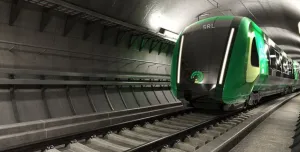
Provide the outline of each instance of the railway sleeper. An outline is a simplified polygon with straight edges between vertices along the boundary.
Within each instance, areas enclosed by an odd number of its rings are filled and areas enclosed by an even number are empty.
[[[46,152],[62,152],[60,151],[55,148],[53,149],[48,149],[44,151]]]
[[[197,124],[200,122],[190,121],[192,120],[187,120],[183,118],[171,118],[171,120],[180,122],[181,123],[187,123],[192,125]]]
[[[194,152],[196,149],[197,148],[189,144],[184,142],[179,141],[175,143],[173,147],[183,150],[189,152]]]
[[[76,142],[77,143],[72,143],[67,146],[64,150],[61,151],[63,152],[98,152],[98,151],[88,147],[80,143]]]
[[[181,127],[189,127],[193,126],[193,124],[189,124],[185,123],[172,120],[164,120],[161,122],[173,125],[177,125]]]
[[[239,124],[239,123],[235,121],[231,121],[227,120],[222,123],[223,124],[228,125],[232,125],[233,127]]]
[[[205,141],[205,143],[212,141],[214,138],[214,136],[210,134],[206,133],[204,133],[196,132],[193,137],[199,138],[200,140]]]
[[[156,137],[152,136],[139,133],[132,131],[128,129],[122,129],[124,130],[120,131],[120,134],[126,137],[133,138],[139,140],[147,141],[148,142],[158,139],[158,137]]]
[[[215,126],[211,126],[209,129],[218,131],[219,132],[222,134],[229,130],[229,129],[222,127]]]
[[[205,145],[205,141],[202,140],[198,138],[189,136],[185,138],[184,142],[186,142],[190,144],[191,144],[191,145],[196,147],[197,150],[199,146],[200,147],[204,145]]]
[[[227,124],[223,123],[218,123],[214,126],[219,127],[226,128],[227,130],[225,131],[229,131],[228,130],[234,127],[234,125]]]
[[[188,127],[184,127],[175,125],[171,125],[167,123],[163,122],[155,121],[157,122],[154,122],[155,125],[167,128],[174,129],[180,131],[178,130],[182,130]]]
[[[211,116],[198,114],[196,116],[195,114],[191,114],[189,115],[188,116],[188,117],[202,119],[209,119],[213,117]]]
[[[212,136],[213,136],[214,139],[222,134],[221,132],[211,129],[208,129],[206,128],[201,132],[209,134]]]
[[[159,152],[186,152],[182,150],[181,149],[173,148],[172,148],[164,148]]]
[[[195,123],[197,123],[202,121],[204,121],[198,118],[193,118],[186,116],[179,116],[176,118],[183,119],[189,121],[191,121]]]
[[[135,127],[132,129],[136,132],[152,136],[161,137],[163,137],[169,135],[169,134],[162,132],[156,131],[149,129],[141,127],[137,126],[139,127]]]
[[[156,130],[162,132],[168,133],[169,134],[173,133],[178,132],[178,130],[167,128],[162,127],[150,124],[145,124],[144,127],[148,129]]]
[[[108,140],[118,144],[124,145],[122,144],[129,145],[132,147],[138,146],[143,144],[146,142],[139,141],[125,137],[114,133],[111,133],[107,134],[104,138],[108,139]]]
[[[115,144],[104,139],[98,138],[93,138],[91,139],[86,143],[91,147],[96,149],[100,151],[105,151],[102,149],[105,149],[116,152],[120,152],[125,151],[131,148],[123,146],[116,144]]]

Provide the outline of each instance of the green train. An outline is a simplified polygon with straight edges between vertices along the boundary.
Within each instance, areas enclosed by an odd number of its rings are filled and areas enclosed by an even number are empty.
[[[185,100],[195,107],[200,108],[211,109],[220,108],[226,111],[234,110],[240,108],[250,105],[254,105],[258,103],[262,97],[278,94],[286,94],[292,92],[300,87],[299,74],[299,64],[288,57],[286,53],[282,50],[264,33],[260,27],[247,17],[229,16],[217,16],[201,20],[185,28],[179,37],[174,48],[171,71],[171,85],[173,94],[180,100]]]

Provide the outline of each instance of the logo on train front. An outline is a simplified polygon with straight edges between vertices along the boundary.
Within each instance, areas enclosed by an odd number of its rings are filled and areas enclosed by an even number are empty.
[[[192,79],[193,80],[195,84],[201,84],[204,78],[204,74],[200,71],[195,71],[191,74],[190,79]]]

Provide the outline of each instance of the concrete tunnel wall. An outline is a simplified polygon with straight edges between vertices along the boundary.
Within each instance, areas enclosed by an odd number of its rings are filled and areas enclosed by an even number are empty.
[[[141,51],[139,48],[141,39],[137,39],[136,43],[131,48],[127,48],[130,35],[126,34],[123,39],[117,46],[114,45],[116,36],[117,29],[113,28],[105,30],[102,43],[100,43],[103,25],[95,24],[90,36],[85,40],[82,39],[85,27],[85,23],[81,21],[77,21],[74,27],[66,36],[62,36],[65,24],[65,16],[59,15],[53,16],[43,33],[39,31],[39,27],[42,13],[39,9],[27,7],[22,8],[18,17],[12,26],[9,25],[10,7],[10,2],[0,1],[0,68],[20,68],[44,70],[52,70],[82,72],[97,73],[107,73],[114,72],[118,73],[157,74],[170,74],[170,65],[163,65],[150,63],[122,61],[113,62],[110,59],[67,52],[62,51],[64,50],[134,59],[143,60],[167,64],[171,63],[171,53],[167,54],[169,50],[165,49],[159,54],[157,45],[150,54],[149,49],[149,42]],[[172,96],[168,87],[161,88],[158,86],[152,88],[137,86],[133,86],[133,91],[127,86],[122,86],[119,93],[115,86],[109,86],[104,89],[107,91],[107,98],[105,97],[103,87],[96,87],[92,86],[88,91],[83,87],[72,88],[68,91],[64,88],[58,88],[54,89],[48,88],[43,92],[42,89],[26,89],[18,88],[14,91],[13,96],[10,93],[9,89],[0,89],[0,125],[13,124],[15,123],[49,119],[98,113],[115,112],[149,107],[162,106],[168,106],[176,103],[181,104]],[[58,50],[36,48],[25,46],[3,43],[3,41],[26,44],[48,48],[55,48]],[[38,76],[25,75],[15,75],[15,79],[40,79]],[[45,79],[64,79],[53,76],[46,76]],[[0,78],[8,79],[9,74],[0,74]],[[124,99],[121,99],[121,93]],[[109,100],[111,105],[107,104]]]
[[[120,88],[120,94],[115,86],[111,86],[106,89],[108,98],[106,98],[102,87],[92,87],[87,94],[85,88],[71,88],[67,95],[65,89],[46,89],[43,99],[41,90],[37,89],[16,89],[15,94],[16,108],[18,112],[19,121],[16,119],[12,103],[10,100],[10,94],[8,90],[0,90],[0,125],[1,125],[38,120],[43,120],[53,118],[58,118],[62,117],[83,115],[97,113],[104,113],[116,111],[129,110],[154,106],[162,106],[171,105],[179,102],[171,94],[171,92],[166,88],[144,88],[143,90],[139,87],[133,87],[134,94],[129,87],[124,87]],[[113,108],[112,110],[109,104],[108,100]],[[67,101],[69,97],[72,101]]]
[[[10,6],[10,2],[0,1],[0,40],[40,46],[74,51],[88,53],[135,59],[144,60],[162,63],[170,64],[171,60],[171,53],[166,56],[166,50],[159,55],[158,54],[158,47],[155,47],[153,52],[149,53],[149,43],[140,51],[138,50],[139,42],[137,41],[135,45],[129,49],[128,48],[129,34],[126,34],[118,46],[113,46],[117,29],[113,28],[105,30],[104,39],[100,45],[101,34],[103,26],[100,24],[93,25],[93,30],[90,35],[86,40],[82,39],[85,27],[84,21],[77,21],[73,29],[66,36],[62,36],[65,23],[65,16],[57,15],[52,17],[49,24],[45,28],[44,32],[39,32],[39,28],[42,12],[33,8],[26,8],[22,9],[13,26],[9,26]],[[131,63],[128,61],[115,62],[113,63],[106,58],[101,58],[75,54],[58,51],[38,49],[29,47],[14,46],[14,45],[0,43],[0,67],[27,68],[32,69],[72,71],[79,72],[103,72],[136,73],[159,74],[170,74],[170,65],[159,65],[135,63]],[[81,58],[83,57],[88,57],[85,59]]]

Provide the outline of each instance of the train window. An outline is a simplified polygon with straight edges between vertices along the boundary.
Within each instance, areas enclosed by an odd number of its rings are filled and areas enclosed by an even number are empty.
[[[292,61],[288,62],[290,63],[289,67],[290,65],[289,69],[290,67],[290,75],[289,73],[291,79],[292,78],[293,80],[294,76],[294,71]]]
[[[259,67],[259,58],[257,50],[256,41],[256,39],[254,38],[252,43],[251,56],[251,64],[252,66]]]
[[[293,70],[292,66],[292,62],[291,61],[288,62],[289,64],[288,63],[290,75],[292,74]]]
[[[269,70],[268,68],[269,74],[270,75],[272,75],[272,69],[271,65],[270,52],[269,47],[266,41],[265,42],[265,46],[264,51],[266,52],[267,60],[269,64],[268,66]]]
[[[294,79],[294,70],[295,69],[291,68],[290,78]]]
[[[281,71],[281,65],[282,65],[281,61],[281,57],[279,53],[275,51],[276,56],[275,54],[276,58],[276,69],[279,71]]]
[[[287,60],[286,64],[287,62],[287,73],[289,77],[291,74],[291,72],[290,61]]]
[[[290,72],[289,77],[291,79],[293,79],[293,74],[294,73]]]
[[[270,67],[273,69],[277,68],[276,67],[276,50],[275,52],[274,48],[270,47],[269,52],[270,50],[269,54],[270,52]]]
[[[289,70],[288,66],[288,62],[287,58],[286,58],[282,56],[282,60],[281,64],[282,62],[283,71],[282,72],[286,74],[288,74],[288,68]]]
[[[291,69],[290,67],[291,71],[290,76],[293,80],[295,78],[294,75],[293,63],[292,65],[293,62],[291,62]]]
[[[285,57],[284,56],[285,63],[284,61],[284,65],[285,77],[287,78],[291,78],[291,69],[290,64],[291,66],[289,59]]]

